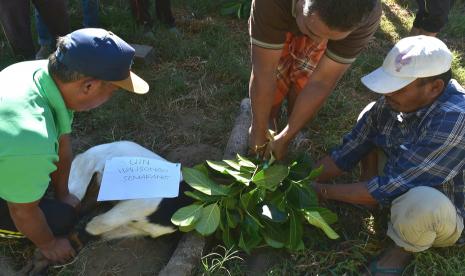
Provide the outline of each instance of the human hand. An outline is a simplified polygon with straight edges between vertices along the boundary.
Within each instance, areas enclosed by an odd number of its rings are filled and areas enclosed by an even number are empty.
[[[277,160],[281,160],[286,157],[287,153],[288,153],[288,149],[290,142],[286,136],[286,135],[281,133],[276,136],[275,136],[274,140],[269,143],[267,148],[266,151],[265,155],[268,159],[272,152],[274,158]]]
[[[63,196],[59,196],[58,199],[62,202],[71,206],[77,211],[80,209],[81,204],[80,200],[73,194],[69,193]]]
[[[249,154],[254,155],[258,155],[261,157],[263,157],[265,153],[266,148],[269,141],[268,137],[267,139],[266,131],[260,131],[256,128],[252,126],[249,129]]]
[[[39,248],[41,252],[46,258],[52,262],[57,264],[61,264],[65,263],[71,259],[75,257],[76,253],[70,243],[68,239],[64,238],[54,238],[52,241]]]

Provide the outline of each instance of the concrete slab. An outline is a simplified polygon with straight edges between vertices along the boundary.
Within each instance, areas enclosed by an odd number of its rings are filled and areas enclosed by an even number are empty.
[[[153,62],[155,57],[155,51],[153,47],[148,45],[136,44],[130,44],[135,50],[135,61],[138,62],[145,64],[149,64]]]

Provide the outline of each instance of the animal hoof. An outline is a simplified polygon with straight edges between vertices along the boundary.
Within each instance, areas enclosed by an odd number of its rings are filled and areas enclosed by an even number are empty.
[[[94,235],[101,235],[101,234],[111,230],[113,227],[105,223],[103,219],[99,216],[98,216],[94,218],[87,224],[85,229],[89,234]]]

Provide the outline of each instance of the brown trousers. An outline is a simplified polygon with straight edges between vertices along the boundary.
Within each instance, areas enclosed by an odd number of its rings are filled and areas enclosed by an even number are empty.
[[[151,0],[131,0],[131,5],[132,13],[135,19],[137,24],[142,25],[147,25],[152,27],[153,21],[149,11],[150,4]],[[172,14],[171,7],[171,0],[155,0],[155,13],[158,20],[165,25],[170,28],[175,26],[175,20]]]
[[[7,38],[16,56],[23,59],[34,59],[35,55],[35,50],[31,30],[31,15],[30,0],[0,0],[0,22]],[[67,0],[32,0],[33,5],[36,7],[53,37],[63,36],[70,32],[69,20],[67,8]]]

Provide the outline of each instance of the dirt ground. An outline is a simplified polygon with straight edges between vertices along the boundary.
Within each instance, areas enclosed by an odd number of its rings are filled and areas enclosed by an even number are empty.
[[[146,237],[123,239],[105,242],[96,242],[88,245],[80,252],[75,262],[69,266],[59,270],[64,274],[92,276],[113,275],[156,275],[164,266],[168,261],[177,244],[179,234],[172,234],[154,239]]]

